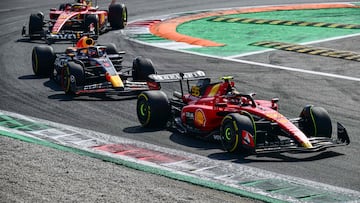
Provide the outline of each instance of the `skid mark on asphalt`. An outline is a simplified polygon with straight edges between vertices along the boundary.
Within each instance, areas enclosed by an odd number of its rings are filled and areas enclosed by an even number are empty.
[[[360,53],[347,51],[338,50],[320,47],[290,43],[271,41],[263,41],[259,42],[251,43],[250,45],[263,47],[281,50],[294,52],[308,54],[312,55],[316,55],[328,57],[337,58],[355,61],[360,61]]]
[[[266,19],[246,18],[240,18],[220,17],[214,17],[209,19],[206,21],[217,22],[235,23],[254,24],[261,24],[278,25],[295,26],[316,27],[336,28],[349,29],[360,29],[360,25],[358,24],[343,24],[335,23],[315,22],[298,21],[284,20],[272,20]]]

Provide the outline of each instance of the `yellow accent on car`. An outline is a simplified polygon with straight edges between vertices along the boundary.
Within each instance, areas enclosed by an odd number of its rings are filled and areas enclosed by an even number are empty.
[[[305,142],[301,144],[303,145],[302,146],[305,148],[313,148],[312,144],[309,142]]]
[[[220,84],[217,84],[213,86],[209,94],[207,95],[210,97],[211,97],[215,96],[218,91],[220,87]]]
[[[113,75],[115,76],[110,76],[110,81],[113,87],[124,87],[124,85],[122,81],[119,76],[120,75]]]

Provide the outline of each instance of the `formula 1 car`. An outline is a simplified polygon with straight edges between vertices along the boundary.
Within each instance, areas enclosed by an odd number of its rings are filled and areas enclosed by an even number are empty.
[[[96,45],[93,39],[85,36],[79,40],[75,47],[68,47],[65,52],[61,52],[55,53],[52,47],[47,45],[35,46],[32,52],[32,66],[35,76],[48,77],[61,85],[66,94],[74,95],[100,93],[120,95],[129,95],[138,94],[145,90],[154,89],[160,89],[160,85],[148,78],[148,75],[155,74],[155,70],[151,60],[143,57],[134,58],[132,67],[122,66],[123,58],[125,51],[119,52],[114,44],[100,45]]]
[[[301,112],[299,117],[290,119],[278,112],[278,98],[274,98],[269,101],[265,100],[254,100],[255,93],[245,94],[236,91],[232,77],[223,77],[221,82],[210,83],[210,78],[206,78],[204,72],[198,71],[189,73],[179,73],[164,75],[150,75],[149,77],[158,82],[180,82],[181,92],[175,91],[171,99],[162,91],[147,91],[138,95],[137,106],[137,117],[142,126],[148,128],[157,127],[167,127],[183,134],[188,134],[220,142],[225,150],[229,152],[244,152],[252,154],[290,152],[310,152],[321,151],[330,147],[348,145],[350,140],[345,128],[338,122],[338,139],[332,139],[332,124],[328,112],[323,108],[310,105],[305,106]],[[183,89],[183,81],[186,81],[188,93],[184,94]],[[192,87],[189,83],[195,83]]]
[[[42,12],[35,13],[30,15],[28,27],[28,34],[26,34],[26,26],[23,26],[22,33],[22,37],[28,37],[32,40],[37,39],[45,39],[50,44],[58,40],[77,40],[83,36],[90,36],[95,39],[101,34],[111,29],[121,29],[125,27],[127,22],[127,7],[123,4],[117,4],[113,3],[109,5],[109,10],[99,10],[97,4],[97,0],[95,2],[94,6],[92,0],[76,0],[76,3],[65,3],[60,5],[58,9],[54,8],[50,9],[49,20],[45,20]]]

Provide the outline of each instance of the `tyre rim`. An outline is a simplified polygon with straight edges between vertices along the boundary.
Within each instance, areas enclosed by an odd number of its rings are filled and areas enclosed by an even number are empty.
[[[142,124],[144,124],[148,122],[150,116],[149,111],[149,106],[144,102],[146,101],[142,101],[139,106],[139,116]]]
[[[228,127],[227,129],[226,127],[225,134],[226,141],[231,141],[231,136],[232,132],[231,134],[231,128]]]
[[[234,128],[233,130],[234,125],[233,127],[232,124],[228,123],[229,124],[225,125],[224,132],[223,146],[230,152],[231,152],[235,151],[239,143],[239,137],[236,133]]]
[[[144,113],[145,109],[145,105],[143,102],[140,107],[140,112],[142,117],[145,117],[145,111]]]

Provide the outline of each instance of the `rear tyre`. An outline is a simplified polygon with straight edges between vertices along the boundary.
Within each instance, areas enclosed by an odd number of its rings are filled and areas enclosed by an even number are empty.
[[[61,83],[62,86],[65,93],[69,95],[75,95],[77,90],[77,86],[83,86],[85,82],[85,75],[83,66],[81,64],[71,61],[66,65],[68,66],[63,69],[63,79]]]
[[[52,47],[43,45],[44,46],[37,46],[33,48],[32,53],[32,66],[33,72],[36,76],[45,77],[50,77],[53,72],[54,68],[54,64],[56,56],[55,55]]]
[[[149,80],[148,76],[151,74],[155,74],[155,69],[153,64],[151,60],[147,58],[141,57],[137,57],[133,62],[132,76],[134,81],[147,81]]]
[[[90,25],[93,24],[94,28],[94,36],[92,36],[92,38],[97,39],[99,35],[99,22],[98,15],[92,14],[88,15],[86,15],[85,18],[85,29],[88,33],[89,31],[90,33],[91,29]]]
[[[127,22],[127,15],[128,15],[127,11],[127,7],[123,4],[111,4],[109,7],[109,14],[108,12],[110,26],[114,29],[122,29],[126,26]]]
[[[320,107],[315,107],[311,105],[307,105],[309,106],[305,106],[300,114],[300,118],[302,118],[299,124],[299,128],[303,131],[306,136],[311,137],[328,137],[330,138],[332,134],[332,125],[330,117],[328,113],[324,108]]]
[[[143,127],[164,127],[170,116],[170,113],[171,109],[169,101],[165,93],[161,91],[145,91],[138,95],[137,106],[136,111],[137,109],[137,116],[139,121]]]
[[[40,39],[41,39],[44,34],[43,26],[44,24],[44,16],[42,12],[38,12],[38,13],[30,15],[29,24],[29,36],[31,40]]]
[[[220,129],[220,133],[222,145],[225,150],[229,152],[233,152],[248,151],[254,150],[254,141],[252,137],[255,135],[255,132],[253,124],[250,118],[246,116],[236,113],[230,113],[224,117]],[[245,137],[246,147],[243,145],[243,141],[244,141],[243,137]]]

